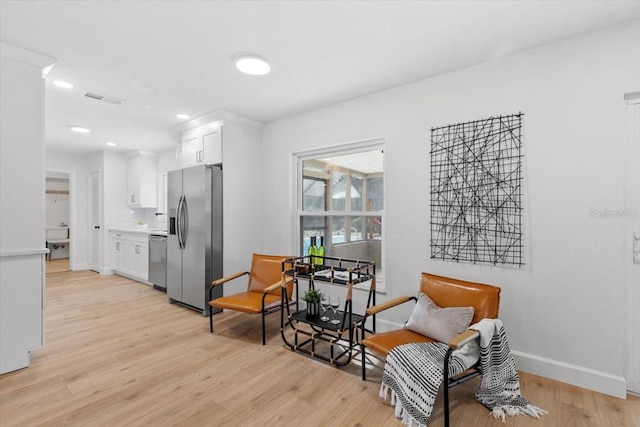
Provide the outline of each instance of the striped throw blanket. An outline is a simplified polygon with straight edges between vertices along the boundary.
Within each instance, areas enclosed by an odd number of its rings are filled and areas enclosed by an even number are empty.
[[[481,363],[481,382],[475,397],[485,406],[490,409],[493,417],[500,419],[504,422],[506,416],[527,415],[537,418],[541,415],[547,414],[547,412],[529,403],[520,393],[519,379],[515,363],[511,355],[509,344],[502,323],[499,319],[484,319],[470,327],[480,333]]]
[[[443,380],[443,371],[444,359],[448,346],[442,343],[414,343],[402,345],[395,348],[388,354],[383,374],[380,395],[383,399],[389,399],[395,407],[395,415],[402,420],[403,424],[410,427],[426,427],[439,388]],[[547,412],[528,403],[520,394],[518,374],[508,344],[502,323],[496,319],[485,319],[470,327],[480,332],[480,360],[483,375],[475,398],[492,411],[491,415],[504,421],[506,416],[525,414],[538,418]],[[449,376],[459,375],[474,364],[469,358],[454,352],[450,360]]]

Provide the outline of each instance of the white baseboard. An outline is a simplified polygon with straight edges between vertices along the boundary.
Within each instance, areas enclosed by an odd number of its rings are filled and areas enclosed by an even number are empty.
[[[512,354],[516,363],[518,370],[580,387],[624,399],[626,399],[626,382],[624,377],[614,375],[584,367],[554,360],[534,355],[512,350]]]
[[[111,274],[115,274],[144,284],[151,286],[153,286],[153,284],[147,281],[135,276],[129,275],[125,273],[119,272],[120,271],[108,270],[113,272]]]
[[[72,271],[82,271],[91,270],[90,266],[87,264],[76,264],[72,269]],[[115,274],[115,271],[109,268],[101,267],[100,268],[98,272],[98,273],[102,275],[111,275]]]
[[[402,328],[404,325],[378,318],[376,318],[376,332],[384,332],[388,331]],[[368,319],[367,324],[369,326],[370,319],[369,321]]]
[[[620,398],[625,399],[627,394],[625,377],[614,375],[584,367],[542,357],[518,351],[512,350],[512,354],[516,363],[518,370],[587,389]],[[381,332],[401,328],[404,326],[394,322],[381,319],[376,319],[377,332]]]

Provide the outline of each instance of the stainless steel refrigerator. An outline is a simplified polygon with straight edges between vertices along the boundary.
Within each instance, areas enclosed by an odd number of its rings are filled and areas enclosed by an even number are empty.
[[[212,281],[222,277],[223,272],[222,265],[223,256],[222,233],[222,166],[201,165],[181,170],[168,172],[168,193],[167,198],[169,213],[167,239],[167,294],[170,303],[176,302],[200,311],[205,315],[209,315],[209,289]],[[214,289],[213,298],[222,297],[222,285]],[[222,310],[216,309],[214,313]]]

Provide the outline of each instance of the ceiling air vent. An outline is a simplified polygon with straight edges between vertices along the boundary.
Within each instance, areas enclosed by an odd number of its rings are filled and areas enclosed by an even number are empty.
[[[83,96],[96,100],[118,105],[119,104],[121,104],[125,101],[122,99],[110,96],[103,95],[92,92],[86,91]]]

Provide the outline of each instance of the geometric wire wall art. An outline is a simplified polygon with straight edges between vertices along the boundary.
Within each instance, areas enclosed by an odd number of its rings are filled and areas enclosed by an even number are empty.
[[[522,142],[522,113],[496,117],[439,127],[431,129],[430,171],[431,183],[430,201],[431,205],[431,258],[464,262],[522,266],[522,188],[523,160],[521,152]]]

